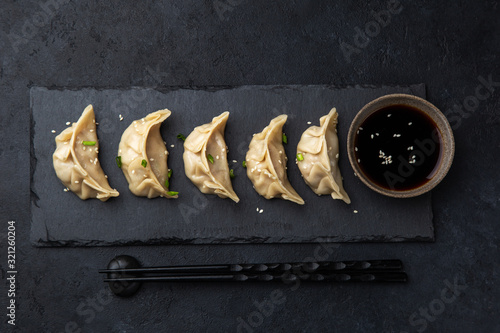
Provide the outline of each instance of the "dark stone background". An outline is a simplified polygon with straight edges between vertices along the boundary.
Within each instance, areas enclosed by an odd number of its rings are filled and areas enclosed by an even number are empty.
[[[0,3],[0,55],[1,145],[0,266],[2,270],[0,331],[10,331],[6,321],[6,241],[7,220],[17,221],[17,329],[21,332],[128,332],[236,331],[239,316],[246,321],[257,308],[255,304],[271,297],[273,290],[280,289],[287,301],[275,305],[273,310],[254,331],[367,332],[426,330],[430,332],[499,332],[499,205],[500,181],[498,175],[500,139],[499,83],[492,94],[469,112],[451,111],[454,105],[474,101],[479,76],[500,82],[500,11],[497,1],[446,1],[404,2],[402,12],[347,61],[340,48],[340,41],[354,45],[353,34],[373,19],[371,12],[387,9],[387,2],[369,1],[361,4],[308,1],[258,1],[220,0],[231,8],[219,16],[214,8],[218,1],[171,1],[164,3],[72,1],[43,10],[48,1],[6,1]],[[302,84],[410,84],[422,82],[427,85],[428,99],[446,112],[455,130],[457,149],[453,167],[443,183],[433,191],[436,243],[376,244],[342,244],[330,254],[330,259],[402,258],[412,281],[405,285],[304,285],[295,290],[286,285],[196,284],[148,284],[132,299],[109,298],[97,272],[115,255],[124,253],[134,255],[146,265],[299,260],[312,256],[317,245],[154,246],[148,247],[74,248],[33,248],[29,243],[29,128],[29,86],[110,87],[191,85]],[[448,281],[468,286],[448,304],[439,301]],[[426,319],[418,311],[433,307]]]

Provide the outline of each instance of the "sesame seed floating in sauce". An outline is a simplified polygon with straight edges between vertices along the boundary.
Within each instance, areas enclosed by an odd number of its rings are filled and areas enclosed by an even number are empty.
[[[52,133],[56,133],[56,131],[55,130],[51,130]]]
[[[311,121],[308,121],[307,124],[310,125],[311,123]]]
[[[66,125],[68,125],[68,126],[72,123],[68,121],[67,123],[66,121]]]
[[[356,210],[352,211],[355,213],[358,213],[358,211]]]

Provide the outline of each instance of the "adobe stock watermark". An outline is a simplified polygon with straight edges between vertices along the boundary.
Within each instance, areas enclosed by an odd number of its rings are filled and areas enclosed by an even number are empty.
[[[20,50],[20,46],[26,44],[34,38],[41,28],[42,28],[49,24],[54,17],[61,6],[70,2],[70,0],[48,0],[39,4],[41,10],[37,11],[24,21],[20,31],[18,33],[10,32],[7,36],[13,49],[17,54]]]
[[[351,64],[351,56],[354,54],[360,54],[362,50],[366,48],[374,38],[375,38],[381,33],[382,29],[387,27],[391,23],[393,16],[398,15],[403,11],[403,7],[398,0],[389,0],[387,3],[387,9],[376,12],[377,11],[372,10],[371,15],[374,19],[366,23],[363,29],[357,26],[354,29],[355,33],[353,36],[353,45],[339,39],[340,48],[346,61]]]
[[[397,183],[403,183],[414,174],[419,166],[423,165],[427,158],[431,158],[441,144],[440,134],[438,129],[434,129],[430,138],[426,138],[421,140],[417,139],[413,141],[413,145],[409,148],[413,148],[409,152],[409,157],[406,157],[401,154],[397,158],[398,164],[397,174],[388,170],[384,172],[384,177],[390,189],[395,191]],[[432,174],[427,177],[432,177]]]
[[[180,203],[178,206],[179,211],[182,217],[184,222],[189,225],[193,219],[204,211],[208,205],[209,201],[202,192],[196,192],[196,194],[192,196],[192,202],[189,204],[184,203]]]
[[[431,158],[441,142],[439,132],[436,128],[432,133],[431,137],[421,140],[416,140],[413,142],[412,149],[409,153],[411,157],[409,161],[404,155],[399,155],[397,159],[399,163],[397,173],[386,171],[384,177],[390,189],[394,190],[397,183],[403,183],[414,174],[418,167],[422,165],[428,158]],[[470,117],[479,107],[481,103],[492,97],[496,89],[500,87],[500,81],[494,81],[490,73],[486,78],[480,75],[477,79],[478,83],[474,89],[474,93],[465,97],[461,103],[455,103],[452,107],[447,109],[444,113],[448,120],[453,130],[457,129],[462,125],[462,120]]]
[[[239,5],[245,1],[243,0],[214,0],[213,5],[214,9],[220,20],[220,21],[224,21],[228,18],[224,15],[228,12],[231,12]]]
[[[417,332],[422,333],[428,328],[429,324],[435,322],[438,316],[444,313],[447,307],[458,300],[458,299],[469,286],[464,282],[462,285],[458,276],[455,276],[452,284],[447,278],[443,282],[445,286],[442,288],[438,297],[432,300],[427,304],[411,314],[409,318],[409,323]],[[408,333],[407,331],[403,331],[400,333]]]
[[[110,133],[115,132],[118,122],[123,120],[131,111],[140,107],[147,97],[146,90],[138,88],[133,88],[130,93],[123,94],[118,98],[114,99],[111,103],[111,117],[107,117],[99,121],[99,130],[105,133]],[[170,69],[172,73],[165,72],[160,69],[159,65],[156,65],[156,69],[148,65],[145,69],[146,73],[143,78],[143,82],[152,83],[152,88],[160,86],[165,78],[176,78],[178,75],[186,72],[172,67]]]
[[[237,325],[236,330],[237,333],[252,333],[265,322],[265,319],[271,317],[279,307],[285,304],[287,300],[284,290],[284,287],[274,289],[270,292],[269,297],[265,298],[261,301],[257,300],[252,301],[256,309],[251,312],[244,318],[240,316],[236,318]],[[308,256],[301,261],[307,263],[326,261],[330,259],[330,258],[340,246],[338,243],[319,243],[315,248],[312,256]],[[294,291],[298,290],[302,283],[303,275],[309,272],[306,265],[304,268],[305,273],[298,267],[293,268],[289,274],[285,274],[281,277],[281,281],[287,285],[289,290]]]
[[[113,300],[114,296],[108,287],[102,287],[97,293],[92,296],[87,298],[79,303],[75,310],[78,315],[82,320],[84,324],[89,324],[94,321],[98,313],[102,312],[108,304],[109,305]],[[79,333],[83,332],[82,327],[83,324],[75,321],[67,321],[63,331],[58,331],[58,333]],[[114,288],[115,287],[119,293],[121,287],[123,289],[127,288],[130,282],[126,281],[115,282]]]
[[[450,123],[453,130],[458,129],[462,123],[462,119],[468,119],[479,107],[481,102],[483,102],[492,97],[496,89],[494,88],[500,88],[500,81],[493,81],[492,74],[489,74],[487,78],[485,78],[481,75],[477,77],[478,84],[476,86],[474,90],[474,94],[469,95],[464,98],[461,103],[455,103],[452,107],[447,109],[444,113]]]

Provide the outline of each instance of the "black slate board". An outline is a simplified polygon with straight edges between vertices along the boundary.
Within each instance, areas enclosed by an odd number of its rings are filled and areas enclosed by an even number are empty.
[[[37,246],[93,246],[135,244],[216,243],[347,242],[373,241],[386,242],[415,241],[434,241],[434,234],[430,194],[410,199],[395,199],[382,196],[370,190],[355,177],[348,161],[345,145],[348,127],[358,110],[369,101],[388,93],[408,93],[425,98],[425,86],[420,84],[407,87],[388,87],[358,86],[342,88],[327,86],[244,86],[236,88],[174,89],[162,92],[153,89],[135,88],[124,90],[53,90],[37,87],[31,88],[31,105],[32,119],[31,242]],[[169,108],[173,114],[163,125],[161,131],[170,153],[168,162],[174,173],[170,189],[181,192],[178,200],[137,198],[129,192],[127,182],[115,163],[118,144],[122,133],[132,121],[161,108]],[[55,136],[63,130],[67,121],[75,122],[88,104],[94,104],[100,144],[99,158],[112,186],[120,192],[120,196],[103,203],[97,200],[82,201],[71,192],[65,192],[52,167],[52,154],[55,148]],[[241,200],[239,204],[211,195],[202,195],[185,176],[182,159],[183,146],[176,136],[180,132],[187,136],[194,127],[207,122],[227,109],[231,112],[225,135],[229,150],[228,159],[236,175],[233,185]],[[340,163],[346,189],[352,200],[351,206],[327,196],[318,197],[304,183],[294,163],[295,149],[302,132],[309,126],[307,122],[318,125],[320,117],[327,113],[332,107],[336,107],[339,114]],[[307,203],[303,206],[279,199],[265,200],[255,192],[241,164],[253,133],[260,132],[272,118],[283,113],[290,115],[284,129],[289,138],[285,149],[289,158],[288,175],[293,186]],[[119,122],[119,113],[125,118]],[[258,213],[256,208],[263,209],[263,213]]]

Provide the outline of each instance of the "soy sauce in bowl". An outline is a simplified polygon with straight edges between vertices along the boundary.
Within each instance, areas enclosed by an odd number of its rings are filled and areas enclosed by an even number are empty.
[[[365,176],[371,181],[379,186],[390,190],[403,191],[414,189],[423,185],[433,178],[436,172],[442,157],[442,139],[436,123],[427,115],[418,109],[408,105],[391,105],[380,109],[373,113],[364,120],[359,127],[354,140],[355,152],[355,158]]]

